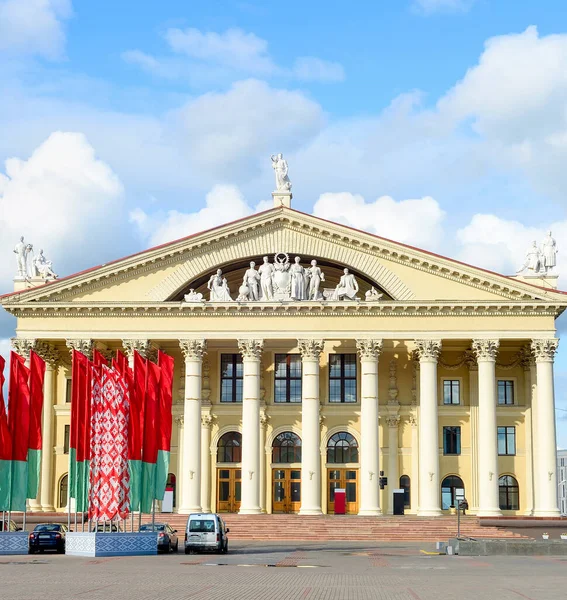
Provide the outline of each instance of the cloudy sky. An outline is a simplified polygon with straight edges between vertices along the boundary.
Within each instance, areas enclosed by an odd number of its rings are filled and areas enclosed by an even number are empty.
[[[0,0],[0,258],[0,291],[11,291],[15,264],[12,248],[21,234],[42,249],[63,275],[266,208],[274,182],[268,155],[282,151],[287,157],[294,186],[294,207],[510,275],[522,263],[526,247],[551,227],[560,247],[559,263],[567,252],[567,26],[563,0],[385,0],[285,2],[209,0],[142,2],[138,0]],[[567,448],[567,349],[561,350],[556,363],[559,444]],[[8,315],[0,314],[0,353],[6,353],[15,323]],[[567,317],[557,324],[567,330]]]

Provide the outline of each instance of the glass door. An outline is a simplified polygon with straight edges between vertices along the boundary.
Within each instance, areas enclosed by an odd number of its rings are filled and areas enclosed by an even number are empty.
[[[241,469],[233,468],[224,469],[220,467],[217,471],[217,512],[230,512],[234,513],[239,511],[241,502]]]
[[[301,471],[294,469],[273,469],[273,507],[272,509],[274,513],[295,513],[299,512],[301,500]]]
[[[346,514],[358,514],[358,469],[328,469],[328,507],[327,505],[328,514],[334,514],[334,493],[337,488],[346,490]]]

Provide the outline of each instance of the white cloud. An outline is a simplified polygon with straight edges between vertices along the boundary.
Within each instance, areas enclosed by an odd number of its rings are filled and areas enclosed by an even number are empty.
[[[141,235],[148,240],[152,246],[168,242],[230,222],[269,208],[273,203],[262,202],[254,209],[247,203],[239,189],[233,185],[216,185],[205,197],[205,207],[195,212],[185,213],[174,210],[150,215],[138,208],[130,213],[130,221],[136,225]]]
[[[344,69],[340,63],[326,61],[316,57],[301,57],[296,60],[293,68],[293,72],[296,78],[303,81],[336,82],[344,81],[345,76]]]
[[[49,59],[58,59],[63,56],[66,38],[64,26],[64,21],[72,16],[72,0],[0,0],[0,51],[8,51],[19,54],[37,54]]]
[[[104,237],[103,232],[108,231],[117,217],[122,193],[122,184],[107,164],[96,158],[94,150],[83,134],[55,132],[37,148],[27,160],[12,158],[5,162],[5,176],[0,172],[0,255],[6,258],[0,262],[0,288],[9,291],[12,286],[11,281],[16,271],[16,261],[12,250],[21,235],[25,236],[27,242],[34,244],[35,253],[43,248],[48,259],[53,260],[55,269],[63,263],[73,261],[73,249],[80,249],[79,255],[89,257],[89,251],[98,246]]]
[[[442,238],[442,224],[445,214],[436,200],[430,197],[404,200],[397,202],[389,196],[383,196],[371,202],[366,202],[362,196],[345,192],[341,193],[325,193],[320,196],[314,207],[313,212],[315,216],[342,223],[358,229],[362,229],[393,240],[416,245],[423,245],[431,248],[436,246]]]
[[[438,12],[468,12],[476,0],[414,0],[413,7],[417,10],[426,14],[430,14]]]

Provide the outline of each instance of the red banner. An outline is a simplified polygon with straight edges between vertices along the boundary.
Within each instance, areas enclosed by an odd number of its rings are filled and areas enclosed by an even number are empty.
[[[19,461],[27,461],[29,435],[31,415],[30,413],[29,370],[25,365],[25,362],[23,357],[12,351],[11,353],[10,366],[9,396],[8,407],[8,425],[12,439],[12,460]]]
[[[30,357],[30,377],[29,381],[30,395],[30,411],[29,448],[33,450],[41,450],[42,446],[42,414],[44,397],[43,392],[44,379],[46,367],[45,361],[38,355],[31,350]]]
[[[91,435],[91,460],[89,518],[98,521],[104,520],[125,519],[129,515],[130,489],[128,457],[129,396],[126,381],[118,371],[104,366],[94,371],[92,392]]]
[[[0,355],[0,460],[6,460],[8,461],[12,459],[12,443],[10,431],[8,427],[7,414],[4,400],[3,389],[5,381],[4,371],[5,365],[5,359]]]
[[[159,385],[160,397],[160,405],[158,449],[170,452],[172,429],[172,403],[173,387],[174,359],[160,350],[158,353],[158,365],[161,371],[160,386]]]

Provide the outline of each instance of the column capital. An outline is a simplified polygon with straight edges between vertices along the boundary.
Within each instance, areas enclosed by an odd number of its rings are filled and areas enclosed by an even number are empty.
[[[75,350],[82,353],[90,359],[92,358],[94,346],[94,340],[90,339],[66,339],[66,346],[70,351]]]
[[[11,346],[12,350],[21,356],[27,361],[29,359],[31,350],[34,350],[36,345],[37,340],[34,338],[21,338],[15,337],[11,339]]]
[[[399,426],[400,420],[400,416],[398,415],[390,415],[386,417],[386,422],[389,428],[396,428]]]
[[[201,415],[201,425],[206,428],[211,429],[215,419],[215,416],[209,413],[206,413]]]
[[[356,342],[356,346],[359,356],[361,360],[377,360],[381,352],[383,343],[381,339],[357,339]]]
[[[261,360],[264,344],[264,339],[239,339],[238,342],[238,348],[241,353],[244,360],[254,360],[259,361]]]
[[[298,346],[303,360],[308,359],[312,359],[318,360],[323,349],[324,344],[324,340],[318,339],[298,339]]]
[[[264,411],[263,410],[260,414],[260,425],[264,430],[267,429],[270,420],[270,416]]]
[[[38,341],[33,349],[46,363],[47,367],[54,369],[57,365],[61,358],[59,353],[57,349],[51,344],[42,341]]]
[[[174,417],[174,419],[175,421],[180,428],[184,427],[184,415],[178,415]]]
[[[122,345],[127,356],[131,358],[136,350],[143,358],[148,358],[151,350],[151,344],[150,340],[146,339],[137,338],[135,339],[122,339]]]
[[[185,360],[196,360],[201,361],[206,353],[206,340],[202,339],[180,339],[179,344]]]
[[[476,356],[477,362],[481,361],[486,362],[495,362],[498,353],[499,345],[499,340],[495,339],[477,339],[472,341],[471,347],[474,354]]]
[[[553,362],[555,354],[558,348],[559,341],[556,337],[551,339],[534,339],[531,343],[531,348],[535,357],[536,362]]]
[[[531,345],[525,345],[520,349],[519,354],[519,363],[524,371],[528,371],[534,366],[535,362],[534,352],[533,351]]]
[[[432,339],[427,339],[423,340],[415,340],[416,348],[419,358],[420,362],[437,362],[441,351],[442,344],[442,340]]]

